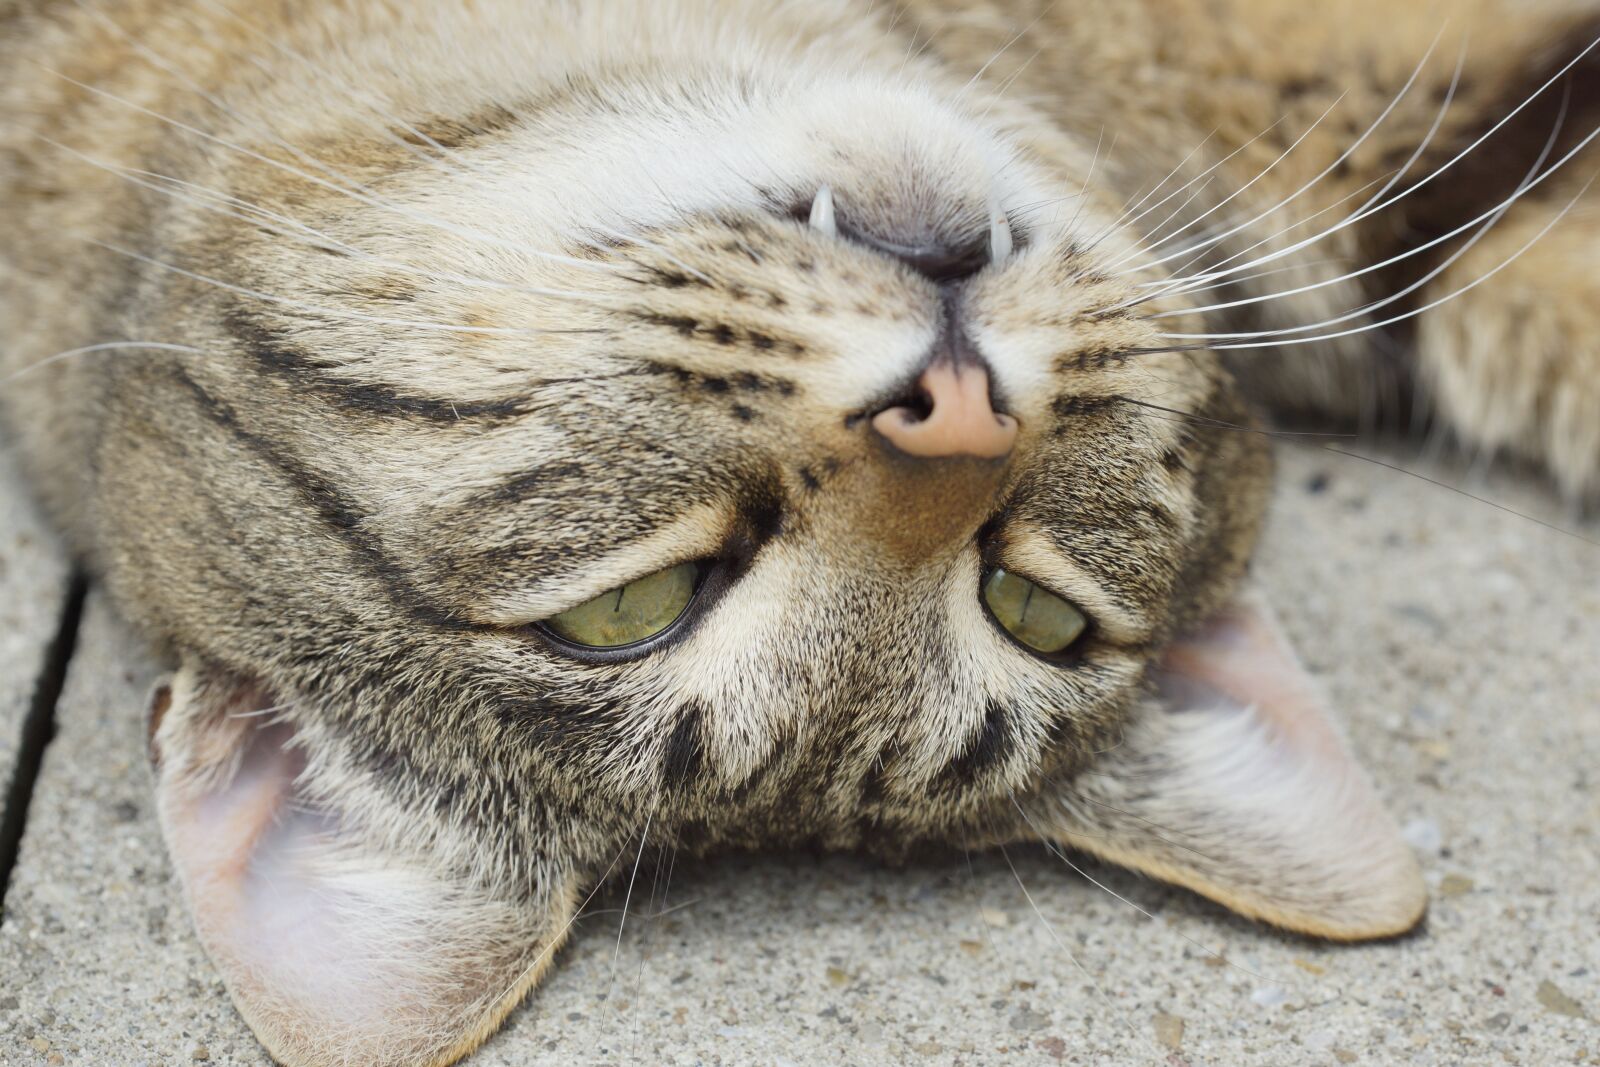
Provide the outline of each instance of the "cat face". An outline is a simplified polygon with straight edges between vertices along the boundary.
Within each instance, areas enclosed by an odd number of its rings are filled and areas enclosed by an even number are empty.
[[[1130,699],[1173,628],[1219,603],[1239,574],[1257,518],[1265,469],[1258,437],[1208,433],[1141,403],[1231,423],[1244,418],[1226,375],[1207,358],[1162,350],[1149,325],[1113,309],[1141,293],[1114,265],[1129,244],[1085,187],[1084,159],[1071,146],[1019,144],[930,92],[868,82],[744,99],[715,82],[663,99],[625,89],[570,101],[535,119],[488,119],[446,184],[424,134],[418,158],[380,141],[368,205],[270,173],[257,196],[312,197],[311,226],[357,255],[258,237],[249,289],[297,295],[287,308],[210,293],[205,299],[238,377],[200,361],[187,373],[194,398],[236,441],[277,441],[248,490],[292,499],[279,521],[294,526],[248,580],[291,612],[247,622],[265,663],[243,665],[337,751],[424,768],[493,748],[518,791],[555,786],[624,810],[660,804],[689,837],[860,842],[869,823],[889,842],[1004,833],[993,821],[1016,791],[1113,742]],[[550,631],[551,617],[680,564],[694,564],[693,595],[666,631],[621,649],[584,649]],[[931,365],[956,367],[991,421],[1015,426],[1015,438],[982,456],[960,444],[920,456],[880,425],[891,408],[930,423],[958,399],[929,397],[922,377]],[[1071,647],[1043,655],[1007,633],[981,591],[997,567],[1076,607],[1087,627]],[[671,107],[714,135],[674,153],[679,131],[651,111]],[[228,512],[244,507],[232,473],[206,490]],[[197,652],[205,647],[227,621],[195,618]],[[549,129],[590,129],[583,143],[548,144]],[[206,595],[194,610],[234,614],[230,598]],[[481,832],[516,843],[514,828],[486,824]]]

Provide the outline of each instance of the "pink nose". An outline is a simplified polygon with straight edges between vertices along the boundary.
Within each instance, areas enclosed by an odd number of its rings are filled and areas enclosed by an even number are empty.
[[[872,427],[900,451],[914,457],[929,458],[965,456],[992,459],[1008,456],[1015,444],[1019,425],[1013,417],[994,412],[990,398],[988,375],[982,365],[941,362],[926,369],[917,385],[928,401],[927,413],[905,406],[890,407],[872,418]]]

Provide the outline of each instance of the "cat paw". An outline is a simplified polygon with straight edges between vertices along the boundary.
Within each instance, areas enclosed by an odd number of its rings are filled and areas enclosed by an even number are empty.
[[[1600,501],[1600,205],[1587,202],[1558,219],[1564,203],[1520,203],[1488,235],[1430,285],[1424,304],[1440,299],[1494,272],[1487,280],[1421,316],[1417,335],[1420,383],[1461,443],[1476,452],[1517,456],[1544,465],[1564,494],[1583,503]]]

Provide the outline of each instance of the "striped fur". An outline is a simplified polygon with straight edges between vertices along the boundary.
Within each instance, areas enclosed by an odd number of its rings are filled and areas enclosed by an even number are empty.
[[[651,842],[690,850],[803,843],[897,854],[926,842],[980,845],[1038,834],[1017,799],[1050,812],[1121,738],[1168,735],[1148,725],[1150,672],[1170,643],[1227,605],[1245,573],[1269,485],[1269,460],[1247,397],[1347,416],[1365,407],[1375,347],[1364,333],[1317,349],[1217,350],[1170,335],[1268,331],[1331,318],[1423,275],[1339,276],[1494,207],[1447,177],[1407,205],[1273,264],[1293,270],[1141,303],[1186,266],[1161,239],[1215,207],[1179,244],[1246,220],[1212,258],[1285,248],[1410,158],[1424,174],[1524,97],[1595,21],[1576,6],[1473,0],[1442,37],[1435,17],[1363,0],[1327,16],[1289,0],[1045,3],[918,0],[895,10],[841,0],[423,4],[281,0],[230,10],[209,0],[0,8],[0,322],[0,407],[53,511],[127,614],[182,665],[177,697],[154,725],[170,833],[241,765],[228,711],[248,692],[293,732],[297,799],[333,813],[362,856],[388,858],[492,961],[450,1008],[463,1018],[385,1035],[384,1062],[446,1062],[476,1045],[547,964],[574,901],[647,827]],[[1575,495],[1600,486],[1590,198],[1566,238],[1520,259],[1513,274],[1384,335],[1462,438],[1539,459]],[[884,461],[862,420],[904,389],[952,301],[992,369],[996,401],[1022,425],[1018,454],[998,484],[976,469],[940,479]],[[531,624],[685,558],[718,561],[680,640],[645,658],[573,659]],[[1070,666],[1029,658],[994,628],[976,595],[982,566],[1002,560],[1082,605],[1091,633]],[[1271,852],[1242,830],[1200,879],[1152,861],[1148,869],[1218,896],[1248,881],[1250,914],[1340,937],[1389,933],[1416,920],[1415,895],[1361,920],[1320,919],[1302,884],[1291,909],[1256,882]],[[964,247],[1003,211],[1018,251],[951,292],[865,244],[808,228],[804,209],[825,185],[854,231]],[[1504,257],[1579,191],[1568,171],[1519,202],[1509,224],[1395,308],[1417,309]],[[294,1006],[229,978],[254,1027],[286,1063],[334,1063],[376,1038],[357,1028],[341,1053]],[[1538,323],[1543,361],[1519,379],[1488,352],[1544,271],[1558,280]],[[512,903],[530,913],[537,956],[483,933]],[[1523,137],[1490,168],[1514,189],[1547,140]],[[114,340],[184,346],[96,352],[35,367],[54,354]],[[1205,313],[1193,309],[1304,286],[1301,296]],[[1389,122],[1338,160],[1418,69]],[[1581,89],[1565,113],[1580,134],[1600,119]],[[1495,48],[1469,47],[1454,91],[1454,56],[1466,32],[1496,35]]]

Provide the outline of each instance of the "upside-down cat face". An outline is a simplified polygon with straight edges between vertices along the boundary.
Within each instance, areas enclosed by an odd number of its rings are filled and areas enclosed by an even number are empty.
[[[261,235],[245,287],[333,307],[322,317],[208,292],[200,308],[228,361],[195,360],[178,387],[251,474],[217,481],[204,494],[232,513],[260,497],[294,496],[249,581],[277,611],[252,620],[220,588],[191,598],[199,654],[226,657],[201,634],[244,625],[265,663],[237,665],[290,706],[286,715],[333,754],[412,768],[423,792],[442,763],[505,762],[495,847],[514,857],[551,790],[608,824],[655,811],[661,838],[906,846],[920,839],[1005,836],[1017,792],[1113,743],[1147,667],[1174,631],[1220,605],[1241,572],[1260,513],[1267,465],[1259,436],[1205,433],[1142,403],[1230,423],[1246,419],[1225,373],[1208,357],[1164,350],[1149,324],[1111,310],[1139,292],[1107,271],[1128,246],[1068,162],[1038,157],[934,95],[874,81],[785,91],[737,103],[714,82],[682,87],[673,103],[686,122],[723,128],[681,172],[638,163],[673,158],[647,98],[626,89],[575,100],[536,122],[509,120],[443,189],[439,172],[406,158],[370,195],[452,220],[445,234],[323,192],[311,226],[370,255],[335,255]],[[583,650],[540,624],[601,595],[680,564],[697,564],[697,592],[665,632],[620,650]],[[1054,656],[1031,651],[996,622],[981,589],[996,567],[1070,602],[1088,620],[1084,634]],[[928,395],[929,366],[952,366],[992,425],[1016,428],[995,450],[956,441],[919,456],[877,416],[896,407],[931,425],[962,398]],[[592,129],[585,144],[547,147],[547,127]]]
[[[633,72],[553,84],[543,97],[403,118],[389,134],[357,120],[296,139],[303,156],[173,150],[197,188],[226,189],[234,202],[163,201],[137,254],[183,268],[149,270],[135,325],[193,349],[116,367],[125,400],[107,412],[104,442],[123,465],[102,506],[120,516],[110,575],[123,603],[172,643],[184,664],[150,722],[164,826],[202,935],[252,1026],[286,1063],[446,1062],[480,1040],[545,968],[583,893],[642,838],[690,849],[806,841],[894,853],[926,841],[974,845],[1036,835],[1076,842],[1285,924],[1345,938],[1403,930],[1421,910],[1415,873],[1262,614],[1231,609],[1264,505],[1268,460],[1228,375],[1210,353],[1176,351],[1123,306],[1139,297],[1117,191],[1095,184],[1095,150],[915,62],[868,76],[874,43],[838,61]],[[600,597],[645,596],[649,625],[590,643],[571,613]],[[1169,801],[1162,825],[1194,822],[1190,862],[1139,821]],[[1042,639],[1024,625],[1034,597],[1072,625]]]

